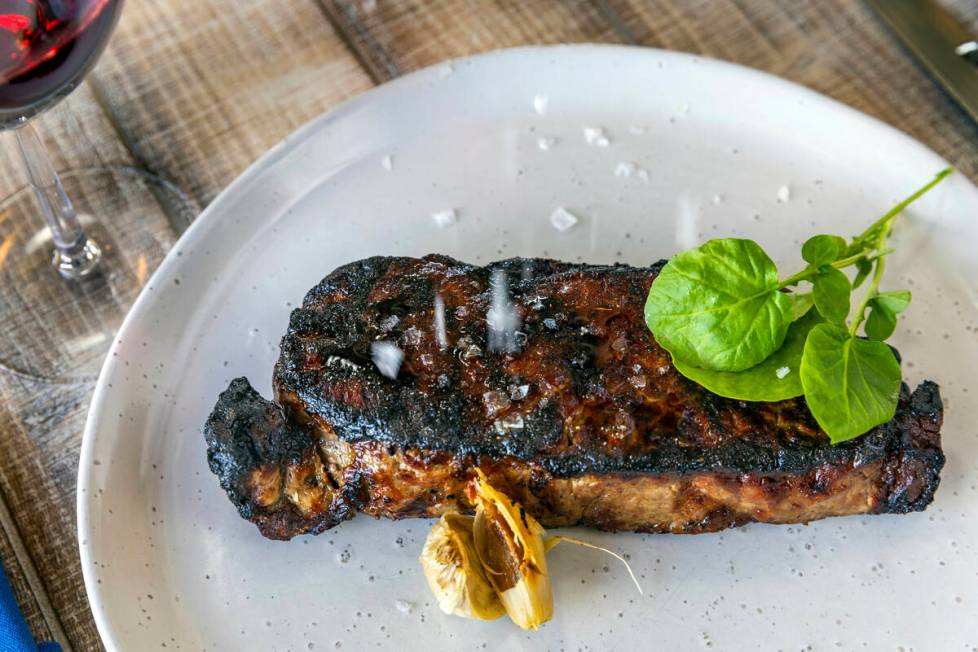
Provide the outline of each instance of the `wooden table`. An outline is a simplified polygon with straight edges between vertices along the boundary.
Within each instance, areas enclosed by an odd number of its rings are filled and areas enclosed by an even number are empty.
[[[75,526],[75,484],[81,432],[99,364],[110,339],[80,356],[70,345],[72,324],[81,319],[102,319],[111,330],[134,299],[136,290],[201,208],[264,151],[315,115],[394,77],[443,60],[508,46],[585,41],[634,44],[694,52],[756,67],[802,83],[890,123],[935,149],[973,179],[978,180],[978,128],[956,107],[860,0],[387,0],[130,0],[111,44],[95,71],[67,101],[39,121],[77,202],[111,223],[117,233],[116,270],[133,276],[132,291],[111,295],[84,293],[44,297],[30,281],[51,270],[30,265],[24,251],[39,226],[12,138],[0,142],[0,463],[0,555],[36,638],[58,640],[68,649],[99,649],[101,644],[88,607],[79,564]],[[954,9],[978,31],[978,2],[955,0]]]

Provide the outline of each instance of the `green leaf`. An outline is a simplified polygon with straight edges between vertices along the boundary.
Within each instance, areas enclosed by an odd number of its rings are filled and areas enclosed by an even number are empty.
[[[804,345],[809,333],[814,326],[824,322],[821,316],[816,310],[810,310],[803,317],[790,326],[783,344],[778,350],[759,364],[747,370],[736,372],[726,372],[701,369],[674,358],[673,365],[684,376],[718,395],[739,400],[776,402],[799,396],[803,393],[799,372]]]
[[[872,271],[874,265],[868,260],[863,258],[856,261],[857,273],[852,284],[853,289],[860,287]]]
[[[739,239],[711,240],[700,247],[680,253],[667,263],[653,283],[645,307],[646,322],[659,343],[674,356],[700,368],[724,371],[740,371],[758,364],[782,346],[791,318],[791,301],[779,288],[778,272],[773,262],[755,241]]]
[[[878,341],[884,341],[893,333],[896,327],[896,315],[884,305],[880,305],[875,297],[868,304],[870,311],[869,315],[864,325],[864,329],[866,334],[870,339]]]
[[[871,311],[866,321],[864,328],[866,335],[872,340],[883,341],[890,337],[895,329],[897,321],[895,317],[909,306],[912,294],[908,291],[894,291],[879,294],[869,301],[868,306]]]
[[[911,291],[902,290],[900,291],[894,291],[879,293],[873,300],[891,312],[895,315],[899,314],[906,310],[910,303],[912,298]]]
[[[809,292],[805,293],[799,293],[795,292],[788,295],[791,301],[792,319],[793,322],[799,320],[809,312],[814,303],[813,295]]]
[[[901,383],[901,369],[892,351],[885,343],[852,337],[845,328],[832,324],[819,324],[812,329],[807,339],[801,361],[800,375],[806,401],[813,416],[834,444],[856,437],[894,417]]]
[[[821,314],[829,321],[837,323],[843,323],[850,312],[850,303],[851,287],[848,277],[842,272],[836,269],[827,267],[811,280],[814,285],[813,292],[813,297],[815,305]]]
[[[809,239],[803,244],[802,251],[802,255],[803,259],[814,267],[819,267],[823,265],[832,263],[840,257],[845,252],[847,247],[845,239],[840,236],[832,235],[816,235]]]

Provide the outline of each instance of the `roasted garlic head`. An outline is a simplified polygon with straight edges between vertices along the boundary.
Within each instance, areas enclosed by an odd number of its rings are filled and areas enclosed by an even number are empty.
[[[420,559],[428,583],[444,613],[486,620],[495,619],[505,613],[521,628],[535,630],[553,616],[553,594],[545,556],[549,550],[562,541],[602,551],[615,557],[624,564],[640,593],[641,588],[626,560],[610,550],[576,539],[564,536],[547,537],[544,528],[517,503],[491,486],[481,469],[476,468],[476,477],[466,492],[475,507],[475,518],[452,512],[442,516],[429,533]]]
[[[464,617],[488,620],[499,618],[506,612],[495,589],[488,579],[474,547],[473,536],[473,517],[454,513],[443,515],[428,534],[420,559],[425,577],[443,612]]]

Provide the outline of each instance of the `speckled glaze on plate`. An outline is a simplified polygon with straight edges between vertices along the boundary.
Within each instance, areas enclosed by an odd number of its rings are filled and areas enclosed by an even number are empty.
[[[888,283],[912,289],[915,301],[895,335],[909,383],[929,378],[941,383],[946,401],[944,444],[948,460],[936,500],[927,512],[905,516],[849,517],[800,526],[757,526],[693,537],[580,532],[576,535],[628,555],[647,593],[640,597],[617,562],[592,550],[560,545],[548,557],[555,580],[556,618],[536,633],[523,633],[504,619],[488,623],[449,618],[436,609],[416,560],[430,522],[356,519],[322,535],[283,543],[264,540],[252,525],[239,518],[207,468],[201,427],[219,391],[235,376],[247,375],[265,395],[289,312],[321,277],[340,264],[375,254],[419,255],[435,251],[476,263],[516,255],[555,257],[572,261],[649,263],[713,236],[755,237],[785,265],[795,267],[800,240],[815,232],[855,233],[945,165],[934,153],[889,127],[801,87],[743,68],[673,52],[615,47],[577,46],[504,51],[427,69],[376,89],[313,122],[267,154],[219,197],[176,244],[133,308],[103,368],[87,424],[79,470],[78,523],[83,573],[98,627],[109,650],[193,650],[426,649],[700,649],[970,649],[978,642],[978,432],[971,408],[978,351],[978,190],[961,176],[953,177],[918,204],[898,225]],[[550,220],[559,206],[579,220],[562,232]]]

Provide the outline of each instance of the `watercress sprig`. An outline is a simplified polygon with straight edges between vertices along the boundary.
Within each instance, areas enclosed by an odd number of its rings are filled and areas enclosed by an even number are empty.
[[[722,396],[749,401],[776,401],[803,395],[812,414],[833,443],[851,439],[892,418],[896,408],[901,381],[900,367],[891,348],[883,342],[895,331],[897,315],[908,307],[912,296],[906,290],[880,292],[880,284],[891,249],[886,244],[894,223],[903,210],[951,173],[949,167],[849,241],[839,235],[815,235],[804,243],[800,254],[806,265],[794,274],[781,278],[773,261],[755,241],[731,238],[713,240],[677,255],[665,265],[653,283],[645,307],[645,320],[659,343],[671,354],[675,366],[683,375]],[[852,313],[852,293],[869,279],[869,285]],[[843,270],[855,269],[853,280]],[[803,283],[811,287],[809,291],[798,291]]]

